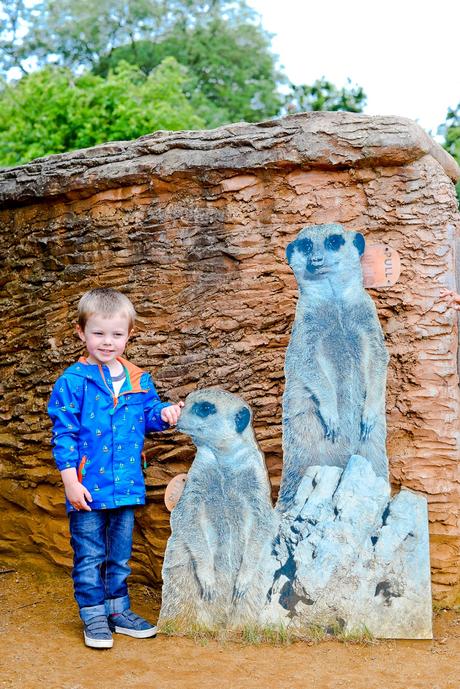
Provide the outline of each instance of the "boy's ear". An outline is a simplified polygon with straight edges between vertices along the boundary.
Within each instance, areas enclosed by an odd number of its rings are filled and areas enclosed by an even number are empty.
[[[79,324],[76,324],[75,330],[79,337],[83,342],[86,342],[85,336],[83,331]]]

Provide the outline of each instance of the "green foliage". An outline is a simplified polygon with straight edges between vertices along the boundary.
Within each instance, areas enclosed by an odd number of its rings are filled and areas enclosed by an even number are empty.
[[[360,87],[338,89],[323,78],[312,86],[291,84],[289,97],[280,96],[279,86],[287,82],[276,66],[277,57],[271,52],[271,38],[261,26],[256,13],[242,0],[100,0],[96,3],[91,0],[5,0],[0,6],[0,73],[15,67],[25,76],[17,82],[0,82],[0,165],[17,165],[37,157],[94,145],[105,141],[134,138],[161,129],[186,129],[212,127],[236,121],[257,122],[283,113],[307,110],[349,110],[360,113],[365,102],[365,94]]]
[[[225,122],[240,121],[254,122],[269,118],[279,113],[282,101],[276,87],[283,79],[275,70],[275,57],[271,54],[268,36],[252,24],[230,23],[226,18],[214,17],[202,25],[198,24],[190,28],[176,27],[173,33],[163,40],[154,43],[150,41],[137,41],[115,49],[108,55],[103,56],[95,68],[95,72],[104,75],[122,59],[140,67],[147,74],[166,56],[172,56],[188,68],[192,77],[192,98],[198,101],[204,97],[208,107],[213,104],[211,109],[203,112],[208,126],[216,126]]]
[[[244,0],[146,0],[99,0],[95,2],[91,0],[35,0],[31,9],[27,9],[23,0],[7,0],[1,5],[0,16],[3,11],[4,22],[0,24],[0,35],[13,43],[10,52],[12,58],[17,51],[15,62],[16,66],[24,56],[33,57],[39,67],[44,67],[51,61],[75,70],[81,67],[93,68],[104,55],[110,55],[116,47],[132,44],[140,40],[146,40],[157,43],[171,36],[184,38],[196,28],[206,26],[218,20],[233,28],[239,28],[251,24],[254,31],[265,35],[260,26],[255,24],[256,13],[246,5]],[[18,20],[18,15],[27,31],[22,37],[17,31],[13,36],[12,28]]]
[[[445,126],[445,149],[460,163],[460,102],[455,109],[449,109],[448,111]]]
[[[91,0],[44,0],[34,6],[34,12],[23,16],[23,23],[28,29],[25,36],[10,40],[14,12],[12,6],[8,8],[9,23],[0,34],[5,40],[0,45],[0,63],[6,69],[14,64],[25,72],[30,63],[43,67],[51,63],[68,67],[76,74],[87,68],[101,76],[106,76],[121,60],[139,66],[147,75],[167,57],[172,57],[189,69],[188,97],[208,127],[239,120],[253,122],[272,117],[279,113],[282,101],[277,88],[282,78],[276,69],[276,58],[270,50],[270,37],[257,21],[255,12],[249,8],[244,0],[170,0],[166,3],[161,0],[100,0],[96,3]],[[9,0],[11,6],[21,2]],[[12,47],[7,55],[6,47]]]
[[[32,7],[28,12],[21,0],[8,0],[2,8],[6,18],[1,37],[7,42],[11,25],[20,5],[20,15],[27,32],[22,36],[16,33],[8,60],[2,50],[4,69],[13,64],[26,69],[24,58],[32,58],[39,67],[43,67],[51,62],[74,69],[83,66],[90,67],[97,62],[101,54],[126,41],[137,32],[146,35],[158,33],[165,17],[165,3],[159,0],[99,0],[95,2],[91,0],[44,0],[33,3]]]
[[[345,87],[339,89],[323,77],[315,81],[313,85],[290,85],[290,91],[286,98],[285,107],[289,113],[316,111],[337,111],[362,112],[366,102],[366,95],[360,86],[353,86],[348,79],[349,88]]]
[[[460,166],[460,102],[455,109],[449,109],[447,115],[445,124],[439,130],[444,134],[445,140],[444,147],[455,159]],[[460,203],[460,180],[456,184],[457,197]]]
[[[104,78],[87,72],[77,79],[68,68],[50,66],[31,74],[12,84],[3,83],[0,92],[0,164],[6,166],[17,165],[37,157],[91,146],[106,141],[132,139],[159,129],[173,130],[201,128],[205,125],[186,96],[188,76],[186,69],[171,58],[167,58],[147,76],[138,67],[122,62]]]
[[[17,67],[24,75],[27,71],[24,65],[30,55],[29,48],[21,35],[24,26],[33,22],[34,11],[22,0],[4,0],[0,5],[0,66],[5,73],[12,67]]]

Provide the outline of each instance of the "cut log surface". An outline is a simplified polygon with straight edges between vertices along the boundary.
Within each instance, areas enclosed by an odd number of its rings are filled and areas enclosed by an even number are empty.
[[[455,270],[455,249],[460,233],[460,220],[453,182],[459,174],[457,163],[414,122],[399,117],[375,117],[346,113],[309,113],[258,124],[236,124],[209,131],[159,132],[131,142],[112,142],[89,149],[51,156],[0,172],[1,317],[0,490],[4,567],[16,567],[23,559],[38,568],[72,565],[60,477],[52,462],[46,405],[52,385],[60,373],[84,352],[75,333],[76,307],[82,292],[96,286],[112,286],[125,292],[137,307],[138,319],[126,353],[130,360],[151,372],[162,399],[179,400],[198,387],[218,386],[241,395],[253,408],[255,433],[266,458],[275,497],[281,473],[281,401],[284,385],[283,366],[296,304],[296,283],[285,259],[285,247],[305,225],[338,222],[348,229],[362,232],[369,244],[384,243],[399,252],[402,272],[396,285],[372,291],[390,357],[387,392],[387,452],[393,486],[421,492],[428,500],[433,595],[440,605],[460,603],[460,544],[458,315],[438,299],[441,287],[460,290]],[[148,505],[138,512],[132,566],[135,579],[160,585],[163,553],[169,533],[169,515],[163,503],[164,489],[174,475],[187,472],[195,451],[185,437],[171,431],[146,441]]]

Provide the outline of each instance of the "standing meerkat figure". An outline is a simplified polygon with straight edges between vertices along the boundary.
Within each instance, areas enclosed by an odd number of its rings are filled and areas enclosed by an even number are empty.
[[[290,504],[307,467],[313,465],[328,465],[344,467],[352,454],[360,454],[368,459],[377,475],[388,478],[388,465],[386,453],[385,393],[388,356],[374,303],[363,287],[360,259],[364,251],[365,239],[360,233],[345,230],[338,223],[305,227],[287,248],[287,259],[298,281],[299,295],[294,322],[285,360],[285,391],[283,397],[283,469],[278,506],[283,510]]]
[[[251,423],[251,410],[240,397],[219,389],[204,389],[191,393],[187,398],[177,428],[191,437],[198,450],[187,477],[183,493],[171,514],[171,536],[167,545],[163,569],[163,588],[160,621],[173,619],[185,626],[195,622],[211,625],[231,625],[257,620],[271,582],[266,580],[270,573],[265,571],[265,561],[270,555],[272,542],[276,534],[278,519],[272,505],[270,485],[263,455],[255,439]]]

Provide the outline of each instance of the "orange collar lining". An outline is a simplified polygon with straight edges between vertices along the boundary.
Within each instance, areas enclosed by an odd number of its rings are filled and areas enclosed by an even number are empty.
[[[127,360],[121,357],[117,357],[117,361],[118,361],[127,369],[129,376],[131,382],[132,388],[129,392],[144,392],[140,385],[140,380],[145,371],[133,364]],[[83,356],[79,358],[79,362],[88,365],[92,365],[87,361],[87,357]]]

